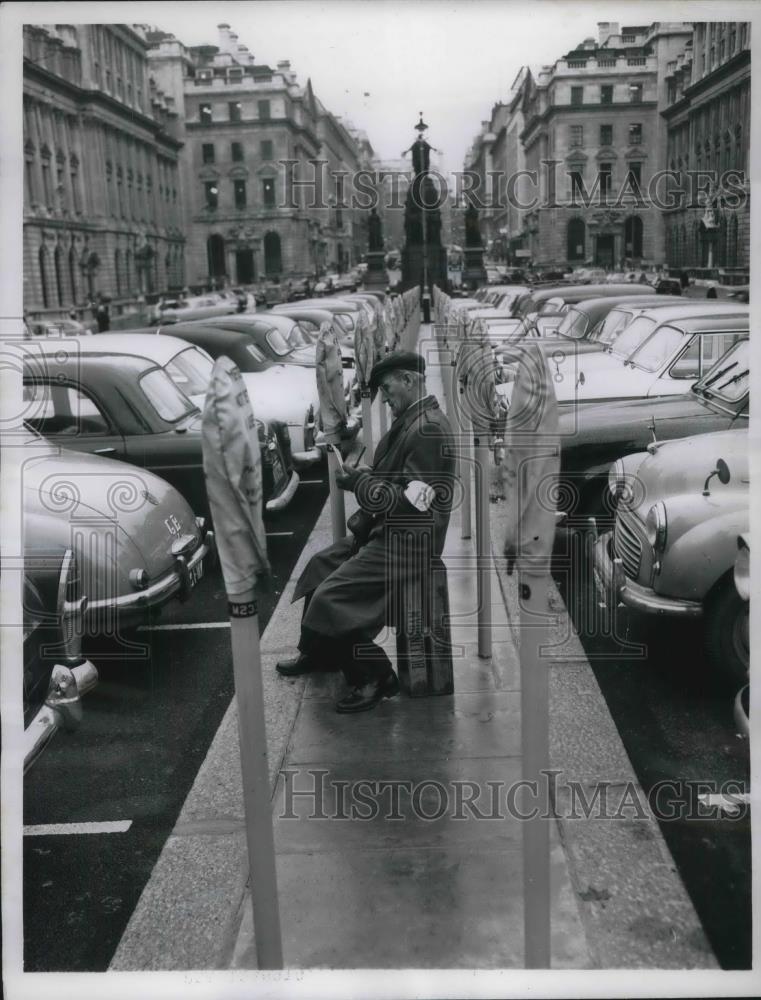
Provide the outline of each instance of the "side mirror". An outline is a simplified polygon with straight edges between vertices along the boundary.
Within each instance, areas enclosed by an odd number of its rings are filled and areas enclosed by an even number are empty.
[[[716,464],[716,468],[710,473],[706,479],[702,493],[704,497],[710,496],[709,483],[714,476],[718,476],[720,481],[723,485],[727,485],[730,481],[731,477],[729,468],[727,464],[723,459],[719,458]]]

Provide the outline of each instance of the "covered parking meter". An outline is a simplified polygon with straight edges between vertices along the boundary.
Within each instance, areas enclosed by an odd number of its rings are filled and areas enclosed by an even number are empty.
[[[344,391],[342,362],[339,342],[332,322],[322,322],[316,344],[316,378],[323,429],[328,447],[328,460],[333,539],[337,541],[346,535],[344,494],[334,481],[339,462],[333,449],[340,449],[342,434],[347,424],[346,402]]]
[[[202,435],[204,473],[231,618],[231,643],[237,708],[247,845],[257,954],[259,969],[281,969],[283,964],[272,819],[256,591],[257,579],[270,573],[262,515],[261,460],[256,422],[241,373],[229,358],[222,356],[215,362],[203,412]]]
[[[374,449],[372,422],[371,395],[369,385],[370,373],[376,360],[376,344],[363,310],[358,316],[354,333],[354,349],[356,373],[360,388],[362,412],[363,434],[363,441],[366,449],[367,463],[372,464]]]

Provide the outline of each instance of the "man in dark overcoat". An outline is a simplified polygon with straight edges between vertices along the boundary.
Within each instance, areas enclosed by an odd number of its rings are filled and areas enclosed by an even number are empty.
[[[297,584],[293,600],[306,597],[297,657],[277,663],[277,671],[288,677],[319,670],[342,670],[351,691],[335,706],[340,713],[365,711],[399,692],[398,680],[384,651],[373,641],[384,626],[396,624],[395,609],[400,601],[400,587],[411,574],[429,574],[431,560],[441,558],[455,489],[455,451],[452,430],[435,397],[426,391],[424,358],[414,352],[396,351],[374,364],[369,381],[371,392],[380,391],[395,420],[377,446],[372,467],[347,468],[335,478],[341,488],[355,493],[360,509],[347,522],[353,533],[316,554],[307,564]]]

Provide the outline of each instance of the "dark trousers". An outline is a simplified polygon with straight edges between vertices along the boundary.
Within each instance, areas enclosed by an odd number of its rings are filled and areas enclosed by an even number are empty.
[[[328,671],[341,670],[349,687],[359,687],[382,680],[393,670],[390,660],[383,650],[369,637],[358,632],[329,636],[317,632],[302,624],[298,649],[320,669]]]

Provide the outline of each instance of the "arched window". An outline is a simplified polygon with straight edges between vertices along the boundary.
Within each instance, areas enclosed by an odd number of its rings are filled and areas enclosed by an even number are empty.
[[[42,297],[43,307],[48,308],[50,304],[49,295],[48,255],[47,247],[41,246],[38,254],[38,258]]]
[[[585,260],[585,224],[583,220],[579,218],[574,218],[568,221],[567,234],[567,259],[570,261]]]
[[[736,215],[732,215],[729,219],[727,229],[727,266],[732,268],[737,267],[738,253],[738,224]]]
[[[59,307],[63,307],[64,301],[62,262],[63,252],[60,245],[56,245],[54,252],[54,269],[57,303]]]
[[[121,295],[121,253],[119,249],[114,250],[114,263],[115,285],[117,295]]]
[[[224,277],[226,272],[225,263],[225,242],[223,237],[218,234],[212,234],[207,241],[207,252],[209,276],[213,278],[220,278]]]
[[[78,297],[78,292],[76,276],[77,267],[76,254],[73,244],[68,251],[68,268],[72,302],[76,304]]]
[[[132,289],[132,251],[128,248],[125,253],[125,291],[128,295]]]
[[[638,216],[630,216],[625,220],[624,231],[625,257],[636,259],[641,259],[643,255],[643,224],[642,219]]]
[[[282,271],[281,243],[279,234],[271,231],[265,234],[264,239],[264,252],[265,274],[268,276],[274,276],[279,275]]]

